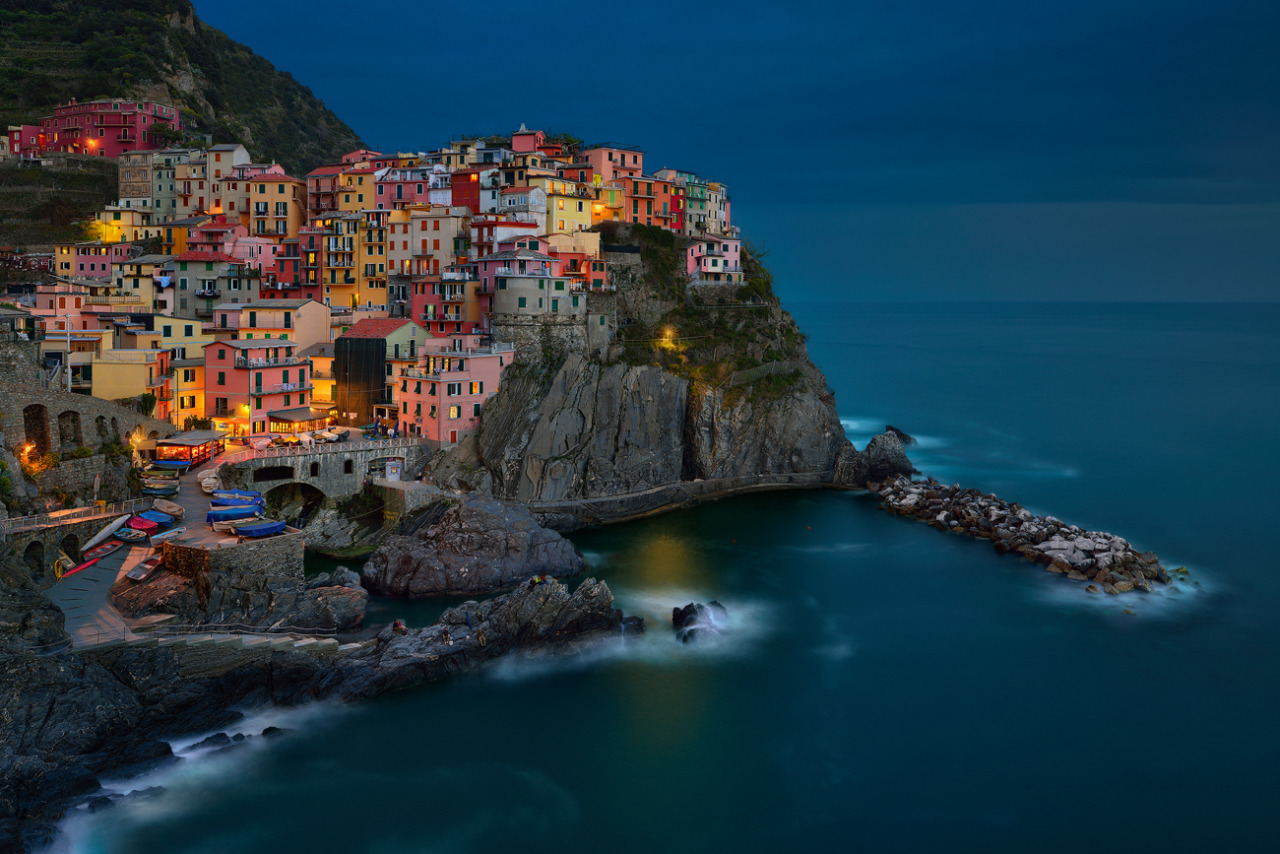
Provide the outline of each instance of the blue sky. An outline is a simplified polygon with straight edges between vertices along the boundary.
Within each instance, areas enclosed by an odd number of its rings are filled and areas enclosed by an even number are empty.
[[[1274,300],[1280,284],[1280,65],[1274,47],[1280,34],[1280,4],[1258,0],[988,0],[978,3],[907,0],[895,2],[673,3],[561,7],[501,1],[459,6],[383,0],[354,15],[349,4],[196,0],[197,14],[305,83],[371,145],[383,151],[434,148],[465,132],[508,132],[519,125],[644,145],[649,165],[689,168],[730,185],[736,222],[766,250],[780,290],[790,298],[915,299]]]

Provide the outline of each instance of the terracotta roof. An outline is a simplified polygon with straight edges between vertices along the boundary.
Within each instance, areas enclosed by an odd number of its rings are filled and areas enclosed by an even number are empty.
[[[337,175],[347,170],[348,165],[344,164],[332,164],[318,167],[307,174],[307,177],[329,175]]]
[[[340,337],[383,338],[412,321],[405,318],[372,318],[360,320],[351,328]]]
[[[238,264],[246,263],[244,259],[237,258],[221,252],[189,251],[177,256],[172,260],[179,261],[228,262]]]

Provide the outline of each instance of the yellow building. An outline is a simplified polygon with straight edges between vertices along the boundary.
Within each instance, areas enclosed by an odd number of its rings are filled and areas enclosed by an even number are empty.
[[[91,238],[106,243],[131,242],[149,238],[160,234],[160,227],[151,225],[152,213],[142,209],[111,206],[97,212],[88,230]]]
[[[198,356],[194,358],[176,359],[172,362],[173,372],[173,393],[174,399],[173,424],[185,428],[187,418],[205,418],[204,375],[204,357],[197,349]]]
[[[141,310],[163,314],[171,314],[175,306],[173,281],[162,269],[163,265],[172,260],[173,256],[156,254],[140,256],[112,265],[112,277],[117,293],[111,300],[119,302],[121,310],[137,311]]]
[[[305,223],[307,207],[307,182],[286,175],[260,174],[249,180],[251,219],[249,225],[249,235],[271,237],[278,242],[289,237],[297,237],[300,229]]]
[[[331,410],[335,401],[335,381],[333,369],[334,345],[331,341],[325,341],[306,348],[299,353],[301,358],[310,358],[312,366],[311,376],[313,381],[313,388],[310,403],[313,408]]]
[[[376,204],[376,191],[375,170],[369,165],[361,164],[344,171],[339,178],[337,194],[338,210],[345,212],[359,212]]]
[[[92,395],[103,399],[114,400],[137,397],[149,392],[156,397],[156,405],[151,415],[162,420],[170,420],[172,416],[173,394],[170,351],[163,349],[113,349],[94,356],[92,367]]]
[[[161,227],[161,253],[167,255],[174,256],[182,254],[188,251],[188,240],[191,232],[201,225],[214,219],[211,215],[199,215],[165,222]]]
[[[542,188],[547,193],[547,210],[543,233],[570,233],[590,228],[593,222],[593,194],[584,186],[557,176],[553,174],[549,176],[529,174],[529,186]]]
[[[203,346],[215,340],[214,334],[204,330],[200,321],[186,318],[156,317],[155,322],[156,330],[159,334],[160,347],[171,349],[175,351],[174,359],[203,358]]]

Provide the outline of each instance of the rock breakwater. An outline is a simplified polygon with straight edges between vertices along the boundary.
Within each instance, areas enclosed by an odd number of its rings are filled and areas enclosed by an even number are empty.
[[[1153,552],[1138,552],[1125,539],[1110,533],[1085,530],[1050,516],[1039,516],[1015,503],[1010,503],[976,489],[942,485],[933,478],[918,482],[900,475],[875,487],[882,508],[899,515],[911,517],[944,531],[992,541],[998,553],[1017,553],[1030,561],[1043,564],[1047,570],[1080,582],[1089,581],[1086,591],[1119,594],[1136,590],[1150,592],[1155,584],[1170,584],[1171,577]]]

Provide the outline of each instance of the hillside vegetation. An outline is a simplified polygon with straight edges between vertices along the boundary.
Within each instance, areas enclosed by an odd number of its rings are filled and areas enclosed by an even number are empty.
[[[215,142],[242,142],[257,161],[276,160],[292,173],[302,172],[362,145],[360,138],[306,87],[221,32],[199,21],[189,0],[0,0],[0,124],[29,123],[51,112],[57,103],[108,97],[157,100],[179,106],[191,130],[213,135]]]

